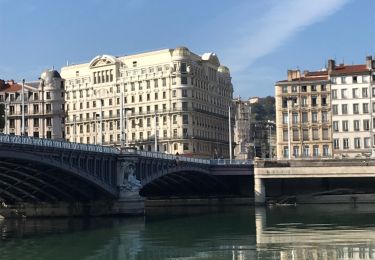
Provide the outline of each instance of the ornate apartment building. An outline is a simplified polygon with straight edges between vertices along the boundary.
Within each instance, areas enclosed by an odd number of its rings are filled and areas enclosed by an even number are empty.
[[[328,60],[328,71],[330,75],[332,94],[332,119],[333,141],[333,147],[335,156],[347,157],[366,156],[370,156],[375,145],[374,129],[375,127],[375,102],[375,94],[373,70],[375,62],[370,55],[366,59],[366,64],[354,65],[336,65],[334,60]]]
[[[232,101],[233,90],[229,69],[221,65],[217,56],[213,53],[206,53],[201,56],[193,53],[185,47],[180,47],[173,49],[168,49],[118,57],[107,55],[97,56],[88,63],[62,67],[61,74],[65,82],[65,96],[67,116],[66,125],[66,138],[70,141],[119,146],[125,135],[126,144],[148,151],[157,151],[175,154],[183,154],[202,157],[211,157],[215,155],[227,157],[229,153],[228,136],[228,108]],[[125,106],[121,106],[121,95]],[[120,131],[125,128],[124,135]]]
[[[7,134],[22,135],[42,138],[61,139],[65,139],[64,126],[65,113],[64,108],[64,85],[59,73],[54,70],[46,70],[41,75],[39,81],[33,82],[25,82],[24,85],[24,133],[22,133],[22,83],[16,83],[13,81],[0,81],[0,102],[4,107],[4,115],[5,123],[2,132]]]
[[[331,117],[331,87],[327,70],[310,72],[306,71],[302,73],[298,70],[289,70],[287,80],[278,81],[275,86],[276,104],[276,119],[277,141],[277,157],[281,159],[284,158],[288,159],[304,157],[328,157],[332,155],[332,140]]]

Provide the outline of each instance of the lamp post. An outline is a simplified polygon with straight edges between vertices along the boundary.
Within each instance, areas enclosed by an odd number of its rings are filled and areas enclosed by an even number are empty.
[[[76,125],[76,115],[73,115],[73,131],[74,139],[73,137],[74,142],[78,142],[76,140],[77,136]]]
[[[232,133],[231,128],[231,107],[229,104],[228,113],[228,119],[229,135],[229,157],[231,163],[232,160],[232,144],[231,131]]]
[[[154,144],[154,149],[156,153],[157,151],[157,114],[155,111],[154,120],[154,137],[155,135]]]
[[[100,99],[100,145],[103,145],[103,104],[104,100],[102,99]]]
[[[270,120],[268,120],[268,126],[267,124],[269,131],[269,158],[272,159],[272,150],[271,141],[272,129],[274,122]]]
[[[25,111],[24,104],[25,106],[24,97],[24,89],[25,79],[23,79],[22,82],[21,100],[21,115],[22,113],[21,120],[21,136],[25,135]]]

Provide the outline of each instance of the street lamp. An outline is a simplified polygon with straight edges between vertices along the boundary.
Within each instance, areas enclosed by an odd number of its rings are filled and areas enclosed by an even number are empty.
[[[74,139],[73,137],[74,142],[78,142],[76,140],[77,135],[76,126],[76,115],[73,115],[73,131]]]
[[[232,160],[232,140],[231,135],[232,131],[231,126],[231,107],[229,104],[228,111],[228,119],[229,135],[229,158],[231,163]]]
[[[23,79],[22,82],[21,100],[21,111],[22,115],[21,124],[21,136],[24,136],[25,134],[25,111],[24,104],[25,106],[24,102],[25,104],[24,97],[24,89],[25,79]]]
[[[268,124],[267,127],[269,130],[269,158],[272,159],[272,149],[271,142],[272,128],[274,124],[274,122],[270,120],[268,120]]]
[[[100,99],[100,145],[103,145],[103,104],[104,100],[102,99]]]

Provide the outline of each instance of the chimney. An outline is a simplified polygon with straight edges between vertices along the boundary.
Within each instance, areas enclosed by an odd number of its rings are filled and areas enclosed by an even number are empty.
[[[328,62],[328,74],[330,74],[335,68],[335,60],[329,59]]]
[[[366,59],[366,65],[367,69],[371,70],[372,69],[374,68],[374,63],[372,57],[373,56],[367,56]]]
[[[301,74],[300,75],[300,70],[296,69],[298,70],[288,70],[288,81],[292,81],[294,79],[300,78]]]

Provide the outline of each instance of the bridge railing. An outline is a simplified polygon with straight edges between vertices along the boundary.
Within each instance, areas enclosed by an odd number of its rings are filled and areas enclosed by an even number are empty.
[[[177,155],[168,154],[157,152],[155,152],[145,151],[136,150],[133,152],[141,156],[155,158],[171,160],[175,160],[189,162],[193,163],[206,164],[210,164],[210,160],[206,159],[202,159],[189,157]]]
[[[253,161],[251,160],[237,160],[231,159],[233,160],[227,159],[211,159],[210,162],[211,165],[246,165],[253,164]]]
[[[34,145],[55,148],[69,149],[78,150],[89,151],[93,152],[110,153],[115,154],[119,153],[118,149],[111,147],[106,147],[98,145],[85,144],[69,142],[60,140],[45,139],[29,137],[10,135],[0,135],[0,143],[20,144],[27,145]]]

